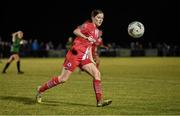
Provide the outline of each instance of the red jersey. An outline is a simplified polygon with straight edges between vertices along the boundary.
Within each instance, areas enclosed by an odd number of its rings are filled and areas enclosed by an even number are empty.
[[[95,56],[99,54],[97,52],[98,46],[104,45],[103,44],[103,42],[101,37],[102,35],[102,31],[100,29],[98,33],[98,38],[94,44],[93,42],[92,49],[92,54],[93,58],[97,57]]]
[[[88,37],[90,36],[91,37],[97,41],[98,41],[99,35],[99,31],[97,27],[95,26],[96,25],[90,22],[85,22],[85,23],[78,27],[80,29],[81,33]],[[92,46],[92,43],[88,40],[80,37],[76,37],[73,43],[73,47],[71,47],[77,51],[81,51],[81,52],[85,53],[86,49]]]

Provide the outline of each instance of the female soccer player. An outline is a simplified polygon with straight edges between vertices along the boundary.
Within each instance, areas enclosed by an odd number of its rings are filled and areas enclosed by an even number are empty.
[[[21,71],[20,68],[20,57],[19,53],[20,51],[20,47],[23,42],[23,32],[21,31],[16,31],[18,32],[14,32],[12,35],[12,41],[13,43],[11,47],[11,55],[8,60],[2,72],[2,73],[6,73],[6,71],[9,66],[12,62],[14,60],[18,61],[17,62],[17,68],[18,74],[20,74],[25,73]]]
[[[96,97],[97,105],[97,107],[100,107],[108,105],[113,101],[109,100],[104,100],[102,96],[101,77],[99,70],[96,67],[92,62],[90,58],[92,57],[91,50],[92,44],[95,43],[99,36],[98,33],[99,32],[98,27],[101,26],[102,23],[104,18],[104,13],[100,10],[93,10],[91,14],[91,21],[88,21],[77,27],[73,32],[77,37],[75,39],[71,48],[66,55],[65,61],[64,62],[62,71],[60,75],[56,77],[54,77],[50,80],[42,85],[38,87],[37,92],[36,99],[38,103],[40,103],[42,99],[42,93],[51,88],[59,84],[61,84],[65,82],[69,77],[74,70],[78,67],[82,68],[85,71],[90,75],[93,77],[93,85]]]

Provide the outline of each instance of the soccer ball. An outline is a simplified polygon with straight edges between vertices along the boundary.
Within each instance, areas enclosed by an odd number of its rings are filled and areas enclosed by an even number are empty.
[[[137,21],[135,21],[131,22],[128,26],[128,33],[131,37],[135,38],[139,38],[143,36],[145,30],[144,26],[141,22]]]

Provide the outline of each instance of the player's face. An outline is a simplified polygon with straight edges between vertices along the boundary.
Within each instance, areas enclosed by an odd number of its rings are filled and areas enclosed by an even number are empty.
[[[99,14],[98,14],[94,17],[92,19],[93,23],[98,27],[101,26],[102,23],[104,19],[104,15],[105,14],[101,13]]]
[[[21,32],[18,32],[18,37],[21,38],[23,37],[23,32],[19,31]]]

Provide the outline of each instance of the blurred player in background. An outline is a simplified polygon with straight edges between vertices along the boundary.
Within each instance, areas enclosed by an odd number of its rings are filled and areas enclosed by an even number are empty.
[[[12,61],[16,60],[17,64],[17,70],[18,74],[20,74],[25,73],[21,71],[20,68],[20,55],[19,55],[21,44],[23,44],[24,40],[23,42],[23,32],[22,31],[18,31],[13,33],[12,34],[12,43],[13,41],[11,48],[11,55],[8,60],[4,68],[3,69],[2,73],[6,73],[6,71],[9,66],[12,62]]]
[[[71,37],[69,37],[67,43],[66,41],[66,46],[65,46],[67,51],[69,51],[71,49],[73,42],[73,38]]]
[[[73,32],[76,36],[76,37],[71,48],[66,55],[65,61],[64,62],[62,71],[61,75],[54,77],[50,80],[42,85],[38,87],[36,98],[37,102],[40,103],[41,103],[42,95],[45,91],[59,84],[61,84],[67,81],[72,72],[78,67],[82,68],[85,71],[91,76],[93,77],[93,85],[96,97],[97,105],[97,107],[102,107],[111,104],[112,101],[108,99],[106,100],[103,99],[103,96],[101,82],[101,76],[99,71],[95,65],[93,64],[91,59],[89,58],[92,58],[92,53],[91,47],[92,49],[92,44],[97,40],[99,36],[99,32],[98,27],[101,26],[102,23],[104,18],[104,13],[100,10],[93,10],[91,14],[91,21],[87,21],[80,26],[77,27]]]

